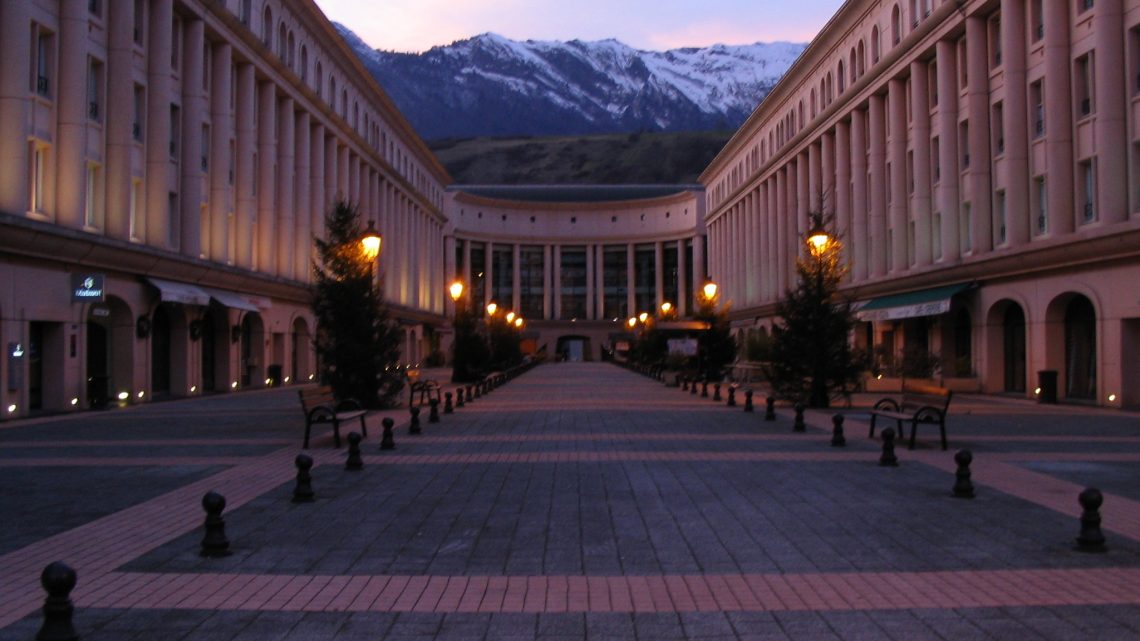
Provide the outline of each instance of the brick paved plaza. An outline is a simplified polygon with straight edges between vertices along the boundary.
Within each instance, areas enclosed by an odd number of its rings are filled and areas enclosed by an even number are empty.
[[[396,452],[380,452],[380,414],[370,418],[362,472],[344,471],[345,449],[333,449],[330,430],[319,430],[313,446],[315,503],[291,503],[303,422],[294,389],[274,390],[0,424],[0,459],[7,489],[0,497],[0,641],[30,641],[37,634],[43,597],[38,574],[50,561],[63,560],[78,570],[75,624],[84,640],[251,640],[695,639],[1094,640],[1140,638],[1140,419],[1133,413],[978,397],[956,398],[951,407],[949,452],[938,450],[935,431],[920,433],[918,450],[898,449],[899,468],[878,467],[879,442],[867,440],[865,411],[846,409],[848,448],[830,448],[830,414],[808,412],[808,432],[793,434],[791,410],[781,408],[776,422],[679,391],[610,364],[545,364],[409,437],[405,411],[397,412]],[[1087,485],[1102,489],[1108,553],[1090,554],[1074,550],[1080,510],[1076,496]],[[229,558],[201,558],[202,495],[210,489],[225,494]],[[973,449],[975,500],[952,499],[955,449]]]

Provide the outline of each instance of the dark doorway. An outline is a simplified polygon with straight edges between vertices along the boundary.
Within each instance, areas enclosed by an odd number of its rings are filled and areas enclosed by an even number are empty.
[[[109,359],[110,349],[109,332],[102,324],[92,321],[87,322],[87,399],[90,407],[96,409],[102,408],[107,405],[110,395],[110,374]]]
[[[1071,399],[1092,400],[1096,398],[1096,324],[1095,311],[1090,301],[1085,296],[1076,296],[1067,306],[1064,319],[1065,335],[1066,396]]]
[[[202,393],[214,392],[217,388],[217,360],[216,356],[217,344],[216,329],[208,316],[204,319],[196,322],[201,323],[200,338]]]
[[[151,394],[155,396],[169,394],[171,387],[171,345],[171,318],[164,305],[160,305],[153,314],[150,339],[151,343]]]
[[[43,381],[44,333],[44,323],[32,321],[29,325],[29,340],[27,348],[28,368],[28,382],[29,410],[33,411],[43,409]]]
[[[1024,393],[1026,389],[1026,333],[1025,316],[1020,306],[1016,304],[1010,304],[1003,316],[1004,391],[1009,392]]]

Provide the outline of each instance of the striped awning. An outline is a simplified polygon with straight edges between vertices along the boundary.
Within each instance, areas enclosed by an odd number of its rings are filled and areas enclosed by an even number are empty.
[[[961,292],[975,287],[975,283],[966,283],[886,296],[872,299],[857,307],[856,316],[861,321],[875,321],[894,320],[939,315],[949,311],[952,297]]]

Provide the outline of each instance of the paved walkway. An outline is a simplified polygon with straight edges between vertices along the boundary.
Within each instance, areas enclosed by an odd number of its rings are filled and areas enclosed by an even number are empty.
[[[1140,422],[1135,414],[978,398],[955,399],[950,424],[951,452],[937,450],[935,433],[920,434],[918,450],[899,449],[900,468],[878,467],[879,444],[867,439],[864,413],[846,410],[848,448],[830,448],[830,414],[808,412],[808,432],[793,434],[787,408],[773,423],[605,364],[547,364],[429,425],[421,436],[406,435],[406,410],[398,410],[397,451],[379,452],[379,415],[370,420],[363,472],[348,472],[326,429],[313,441],[315,503],[294,505],[290,500],[303,423],[293,390],[274,390],[0,424],[0,461],[9,489],[0,500],[0,641],[34,639],[43,598],[38,572],[49,562],[62,559],[78,570],[76,625],[85,640],[562,639],[1002,639],[1136,639],[1140,632]],[[1093,555],[1074,550],[1080,490],[1092,484],[1105,491],[1104,524],[1110,551]],[[201,496],[210,489],[223,493],[232,557],[201,559]],[[977,499],[951,499],[955,448],[972,448]]]

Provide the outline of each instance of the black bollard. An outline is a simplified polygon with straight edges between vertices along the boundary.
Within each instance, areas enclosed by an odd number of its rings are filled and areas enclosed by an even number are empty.
[[[422,430],[419,417],[421,411],[419,407],[413,407],[409,409],[411,417],[408,432],[411,435],[417,435],[422,433]]]
[[[77,574],[72,568],[59,560],[46,566],[41,574],[41,584],[48,595],[45,600],[43,608],[43,623],[36,637],[36,641],[76,641],[80,638],[73,626],[72,620],[74,609],[70,595],[77,582]]]
[[[226,504],[225,498],[216,492],[210,491],[205,494],[202,499],[202,505],[207,514],[204,525],[205,533],[201,543],[200,556],[216,558],[230,555],[229,546],[230,544],[225,534],[223,517],[221,516]]]
[[[380,449],[383,450],[392,450],[396,448],[393,431],[394,423],[394,419],[387,417],[382,419],[383,434]]]
[[[753,399],[753,390],[749,389],[750,390],[745,390],[745,395],[744,412],[750,413],[754,412]]]
[[[954,457],[957,467],[955,475],[956,479],[952,491],[954,497],[961,498],[975,498],[975,493],[971,480],[971,474],[970,465],[972,461],[972,451],[964,449],[957,452]]]
[[[698,388],[697,379],[692,379],[690,387],[690,394],[695,396],[698,392]]]
[[[793,432],[806,432],[806,426],[804,420],[804,406],[801,402],[797,402],[793,407],[794,411],[794,415]]]
[[[358,471],[363,469],[363,463],[360,446],[361,436],[355,432],[351,432],[347,435],[348,447],[348,452],[345,467],[346,470],[353,471]]]
[[[681,390],[684,391],[688,391],[689,387],[689,382],[688,378],[682,377],[680,378],[681,382]]]
[[[312,477],[310,471],[313,465],[313,459],[306,454],[300,454],[295,459],[295,464],[298,470],[296,478],[296,483],[292,500],[293,503],[305,503],[314,501],[314,492],[312,486]]]
[[[469,402],[473,401],[475,397],[475,393],[476,389],[474,385],[468,384],[466,388],[467,401]]]
[[[846,443],[843,426],[845,418],[842,414],[836,414],[832,416],[833,429],[833,433],[830,445],[834,447],[844,447]]]
[[[456,391],[456,408],[463,407],[465,406],[464,397],[464,387],[459,387]]]
[[[1105,538],[1101,530],[1101,518],[1099,509],[1103,503],[1103,495],[1097,488],[1088,488],[1080,493],[1078,499],[1082,509],[1080,520],[1081,527],[1079,535],[1076,539],[1079,551],[1092,552],[1106,552]]]
[[[774,421],[776,417],[774,409],[776,400],[773,396],[767,396],[766,399],[766,407],[764,419],[766,421]]]
[[[454,412],[453,401],[452,403],[453,395],[451,392],[446,392],[444,396],[445,396],[445,400],[443,412],[445,414],[450,414]]]
[[[893,428],[888,428],[882,431],[882,438],[883,442],[882,449],[882,453],[879,462],[879,466],[890,467],[898,467],[898,460],[894,451],[894,445],[895,433]]]
[[[713,401],[718,402],[722,401],[721,390],[721,383],[718,382],[714,384],[714,390]]]
[[[708,381],[702,381],[701,390],[701,398],[709,398],[708,389]]]
[[[474,398],[480,398],[483,394],[483,390],[484,384],[483,382],[479,382],[474,385]]]
[[[736,407],[736,401],[735,397],[736,387],[730,386],[727,391],[727,396],[726,407]]]
[[[429,399],[429,409],[430,407],[428,423],[440,423],[439,400],[435,398]]]

